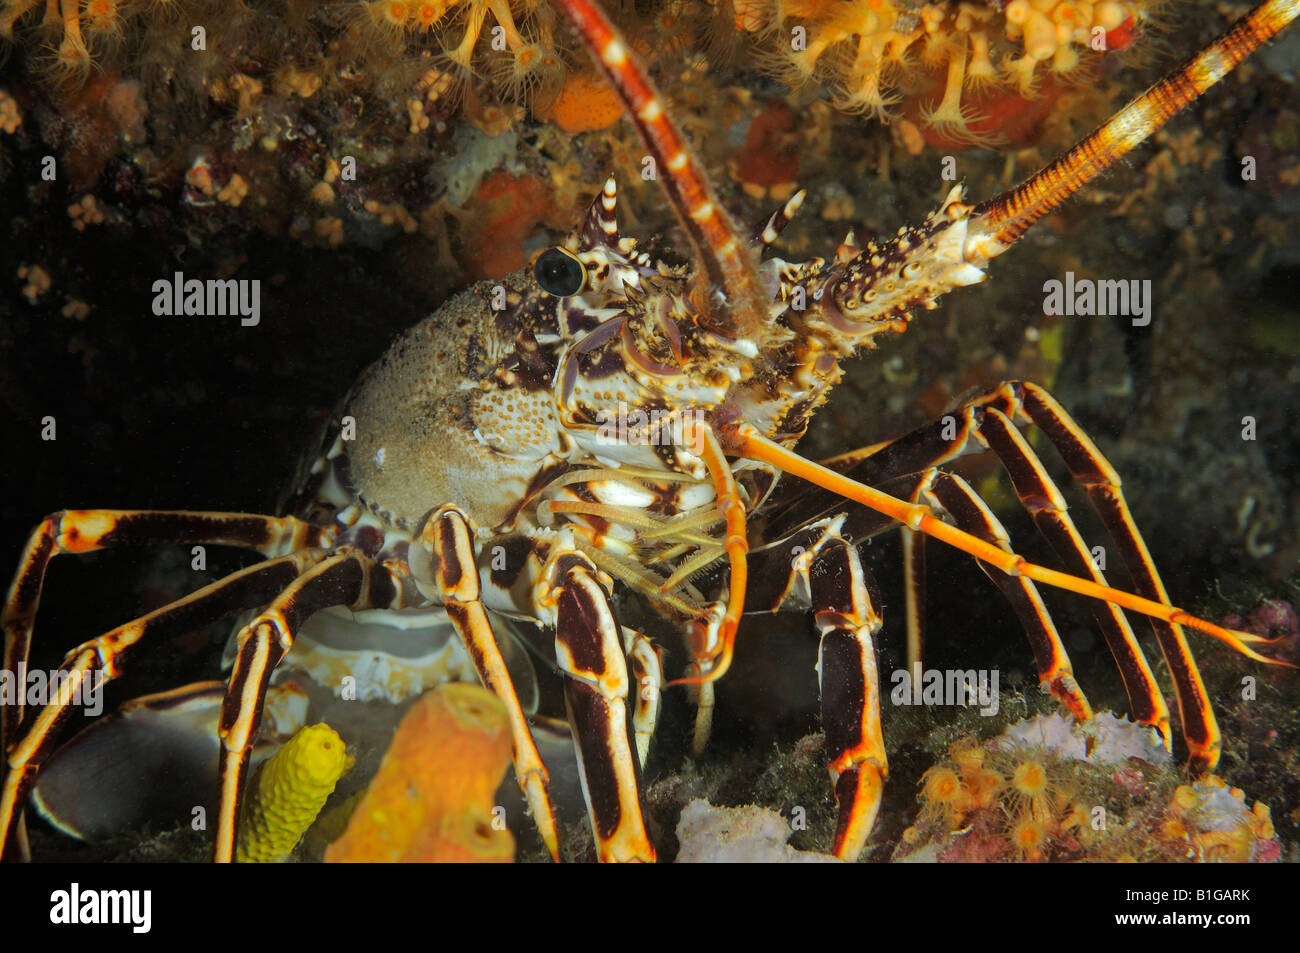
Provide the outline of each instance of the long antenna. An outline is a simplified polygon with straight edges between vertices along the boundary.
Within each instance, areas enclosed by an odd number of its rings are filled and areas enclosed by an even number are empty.
[[[690,147],[664,107],[662,97],[613,24],[592,0],[556,0],[556,4],[580,37],[621,101],[655,163],[657,176],[693,246],[695,257],[711,287],[699,289],[694,303],[707,317],[737,337],[752,337],[766,318],[769,302],[758,273],[756,255],[723,207]]]
[[[985,250],[991,258],[1019,239],[1029,227],[1097,177],[1133,148],[1141,144],[1168,120],[1231,72],[1241,61],[1272,38],[1300,13],[1300,0],[1267,0],[1199,54],[1127,105],[1085,139],[1022,184],[977,206],[971,218],[970,234],[1004,246]]]

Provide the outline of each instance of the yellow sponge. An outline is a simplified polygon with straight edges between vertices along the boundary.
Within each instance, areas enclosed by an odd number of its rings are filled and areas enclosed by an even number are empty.
[[[303,728],[262,766],[253,786],[247,811],[242,823],[236,861],[247,863],[266,863],[283,861],[315,820],[338,781],[352,767],[353,759],[346,754],[344,743],[338,734],[325,723]]]

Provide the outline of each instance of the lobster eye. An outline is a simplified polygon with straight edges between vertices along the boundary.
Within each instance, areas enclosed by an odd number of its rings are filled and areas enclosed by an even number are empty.
[[[584,265],[576,256],[564,249],[553,247],[542,253],[535,263],[534,272],[536,279],[543,290],[552,295],[566,297],[578,294],[587,284],[587,275]]]

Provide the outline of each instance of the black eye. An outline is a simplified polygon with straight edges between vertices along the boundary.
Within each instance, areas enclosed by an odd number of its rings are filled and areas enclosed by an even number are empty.
[[[574,255],[560,248],[551,248],[541,254],[535,263],[534,270],[536,279],[542,288],[549,294],[561,297],[568,297],[579,293],[586,285],[586,272],[584,266]]]

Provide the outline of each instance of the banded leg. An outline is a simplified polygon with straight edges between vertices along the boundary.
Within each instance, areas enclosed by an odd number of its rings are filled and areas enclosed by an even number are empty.
[[[957,414],[952,436],[942,441],[933,431],[950,425],[946,420],[924,427],[881,454],[872,466],[878,471],[902,459],[914,460],[917,450],[924,445],[944,447],[932,456],[945,462],[963,454],[991,449],[1003,464],[1021,502],[1039,530],[1073,574],[1103,585],[1107,583],[1068,512],[1068,505],[1034,449],[1014,424],[1038,425],[1061,454],[1075,479],[1083,486],[1109,534],[1120,549],[1138,594],[1172,609],[1171,603],[1123,498],[1119,477],[1087,436],[1052,397],[1034,384],[1010,381],[989,394],[968,402]],[[1217,763],[1220,735],[1204,688],[1179,623],[1152,615],[1151,622],[1173,678],[1185,737],[1194,763],[1199,766]],[[1094,613],[1120,671],[1135,719],[1159,731],[1167,748],[1171,743],[1168,709],[1127,617],[1117,605],[1108,602]]]
[[[650,639],[635,629],[626,626],[622,627],[624,651],[631,666],[631,673],[636,692],[632,709],[632,722],[639,766],[644,769],[650,743],[658,720],[663,682],[662,660],[659,652]]]
[[[990,408],[979,417],[979,434],[1004,464],[1019,498],[1040,532],[1071,572],[1105,584],[1106,580],[1068,512],[1066,502],[1028,442],[1005,415],[995,408]],[[1134,719],[1157,729],[1167,750],[1172,747],[1168,707],[1125,614],[1117,606],[1106,604],[1096,608],[1094,614],[1120,671]]]
[[[985,426],[987,438],[1009,469],[1020,496],[1040,527],[1060,523],[1070,529],[1063,501],[1033,450],[1010,422],[1014,421],[1035,425],[1046,435],[1065,462],[1073,477],[1082,487],[1119,550],[1138,594],[1168,606],[1170,599],[1123,494],[1120,477],[1092,441],[1056,400],[1039,386],[1025,382],[1007,382],[990,397],[994,410]],[[1212,770],[1219,759],[1221,738],[1209,699],[1180,623],[1174,618],[1151,617],[1151,623],[1173,680],[1182,729],[1194,765],[1201,770]]]
[[[540,598],[544,608],[554,607],[556,626],[556,657],[564,676],[566,705],[575,740],[584,792],[599,859],[603,862],[655,861],[655,852],[645,831],[641,805],[639,769],[628,704],[629,680],[619,626],[607,590],[587,556],[570,550],[550,560],[545,576],[549,585]]]
[[[1123,496],[1118,475],[1088,437],[1050,395],[1031,383],[1009,382],[947,416],[890,443],[852,452],[825,462],[830,469],[874,485],[917,468],[945,463],[967,453],[993,449],[1006,467],[1019,496],[1041,532],[1074,570],[1100,584],[1102,578],[1066,511],[1063,498],[1030,445],[1006,421],[1039,427],[1057,448],[1075,479],[1081,483],[1128,566],[1135,587],[1147,602],[1165,607],[1159,614],[1131,606],[1149,615],[1174,680],[1183,729],[1193,761],[1199,766],[1216,763],[1220,739],[1214,717],[1180,623],[1208,632],[1254,660],[1267,661],[1242,643],[1267,640],[1210,626],[1173,608]],[[1168,742],[1168,728],[1160,724],[1165,706],[1124,614],[1113,603],[1096,615],[1121,669],[1135,715],[1157,726]],[[790,521],[808,517],[835,505],[833,497],[793,502],[781,518]]]
[[[60,667],[60,691],[56,699],[15,726],[15,732],[6,751],[3,786],[0,790],[0,853],[26,860],[26,852],[17,848],[16,832],[20,830],[23,808],[43,762],[52,753],[71,713],[70,704],[91,678],[114,679],[124,671],[125,661],[146,638],[152,642],[175,636],[221,618],[265,604],[287,588],[301,574],[324,557],[326,551],[311,548],[249,567],[210,584],[183,598],[114,629],[71,650]]]
[[[838,821],[832,849],[836,856],[854,861],[863,849],[876,819],[888,768],[881,730],[879,676],[873,639],[881,626],[879,594],[862,567],[856,548],[843,540],[835,540],[817,556],[811,576],[814,622],[820,634],[818,670],[822,717],[829,757],[828,765],[838,805]]]
[[[549,776],[538,751],[494,633],[482,603],[473,540],[474,534],[469,517],[455,506],[442,506],[428,517],[419,539],[432,559],[428,570],[412,566],[416,576],[436,584],[447,612],[468,650],[482,681],[505,705],[511,729],[516,777],[542,839],[554,860],[560,860],[554,810],[547,790]]]
[[[246,784],[250,757],[263,716],[266,692],[274,669],[292,646],[294,634],[309,617],[326,608],[343,605],[356,610],[370,607],[369,579],[373,561],[356,549],[328,557],[306,571],[238,633],[236,659],[229,679],[218,730],[221,745],[220,796],[213,861],[226,864],[233,861],[239,814]]]
[[[1092,708],[1075,680],[1068,655],[1054,623],[1035,585],[1028,579],[999,572],[982,560],[977,563],[1001,591],[1017,615],[1028,636],[1037,666],[1040,683],[1081,722],[1092,721]],[[1009,553],[1013,552],[1007,532],[985,501],[961,477],[931,468],[922,481],[925,497],[951,515],[958,526]],[[1167,711],[1158,692],[1155,697],[1165,717],[1155,724],[1168,730]],[[1151,673],[1140,650],[1135,647],[1137,660]]]
[[[1017,615],[1033,651],[1040,685],[1077,718],[1084,721],[1092,718],[1092,708],[1074,678],[1068,654],[1034,582],[1024,577],[998,573],[992,578]],[[928,504],[949,513],[958,528],[1010,554],[1007,532],[986,505],[971,490],[972,503],[949,508],[935,496],[934,486],[947,478],[943,472],[932,466],[921,473],[885,482],[880,489],[918,505]],[[895,524],[874,511],[859,509],[819,521],[789,539],[798,540],[806,551],[804,556],[820,551],[830,537],[841,535],[858,543]],[[751,611],[779,611],[786,599],[808,588],[799,584],[799,560],[794,571],[773,572],[768,549],[760,551],[752,572],[759,583],[755,593],[778,590],[771,578],[785,576],[778,599],[752,604]],[[915,605],[918,618],[923,616],[923,601],[919,593],[909,600],[908,609]],[[918,549],[924,544],[924,533],[914,533]],[[909,670],[920,660],[909,655]]]
[[[64,510],[48,516],[31,532],[0,617],[4,633],[4,667],[11,672],[27,662],[31,636],[47,566],[56,555],[78,554],[109,548],[171,544],[229,545],[254,550],[269,558],[320,545],[327,531],[292,517],[273,517],[253,514],[204,512],[125,510]],[[5,706],[0,713],[0,738],[7,744],[23,713],[21,696],[17,705]]]
[[[1265,663],[1272,661],[1249,648],[1249,643],[1268,643],[1268,639],[1247,632],[1227,629],[1199,618],[1179,608],[1030,562],[1017,554],[1009,554],[992,545],[938,519],[924,506],[911,504],[805,458],[764,436],[751,425],[738,423],[727,436],[734,454],[770,464],[926,534],[993,565],[1005,573],[1023,575],[1039,583],[1109,602],[1151,617],[1197,629],[1230,645],[1243,655]]]

